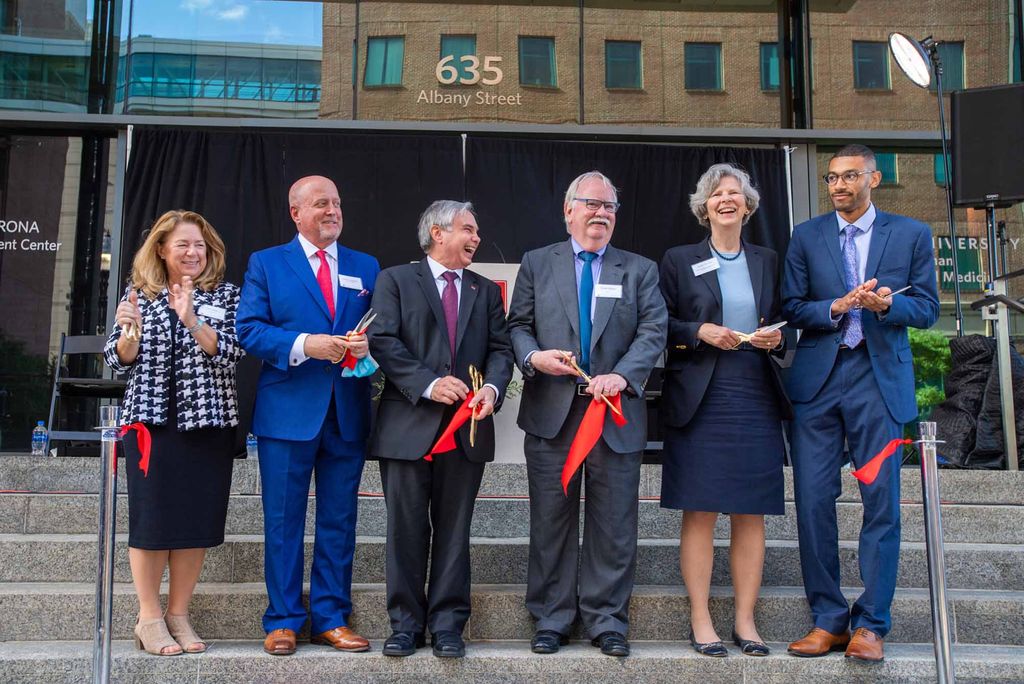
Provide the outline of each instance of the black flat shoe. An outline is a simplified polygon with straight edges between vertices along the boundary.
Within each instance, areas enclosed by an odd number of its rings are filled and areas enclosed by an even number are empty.
[[[689,638],[690,643],[695,651],[703,655],[714,657],[724,657],[728,656],[728,651],[725,645],[720,641],[705,643],[695,642],[694,633],[691,631]]]
[[[617,657],[624,657],[630,655],[630,646],[624,635],[613,631],[607,631],[592,640],[591,644],[596,647],[600,648],[602,654]]]
[[[425,639],[423,633],[405,632],[393,632],[387,639],[384,644],[382,650],[382,654],[386,656],[399,657],[412,656],[418,648],[425,646]]]
[[[732,634],[733,641],[741,650],[744,655],[761,657],[770,655],[770,649],[765,643],[758,641],[744,639],[740,638],[735,629]]]
[[[568,645],[568,637],[553,630],[538,630],[531,642],[531,649],[533,653],[540,654],[553,654],[558,652],[561,646]]]
[[[437,657],[446,658],[461,658],[465,656],[465,644],[463,638],[459,633],[452,631],[441,631],[432,635],[433,655]]]

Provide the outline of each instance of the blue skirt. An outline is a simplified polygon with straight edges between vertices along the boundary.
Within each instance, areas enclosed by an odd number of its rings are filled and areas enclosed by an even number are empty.
[[[699,408],[688,424],[681,428],[665,426],[661,498],[661,507],[673,509],[727,513],[784,515],[784,486],[783,473],[784,445],[779,405],[768,365],[771,361],[764,351],[743,350],[719,353],[714,372]]]

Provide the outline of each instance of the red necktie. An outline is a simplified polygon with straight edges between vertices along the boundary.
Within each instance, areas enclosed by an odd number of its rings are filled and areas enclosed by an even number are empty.
[[[335,315],[335,308],[330,268],[324,250],[318,250],[316,253],[320,261],[320,265],[317,274],[317,280],[328,308],[332,320]]]

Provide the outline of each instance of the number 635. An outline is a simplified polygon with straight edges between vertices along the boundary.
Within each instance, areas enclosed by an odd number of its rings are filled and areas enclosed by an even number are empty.
[[[436,65],[435,74],[438,82],[444,85],[449,85],[456,82],[466,85],[471,85],[479,83],[486,85],[495,85],[501,82],[503,75],[502,70],[496,65],[502,61],[501,56],[484,56],[483,61],[483,67],[480,69],[480,59],[474,55],[464,55],[459,60],[463,70],[468,75],[460,78],[460,71],[453,63],[455,59],[454,55],[449,55],[442,58]],[[483,77],[488,73],[491,77]]]

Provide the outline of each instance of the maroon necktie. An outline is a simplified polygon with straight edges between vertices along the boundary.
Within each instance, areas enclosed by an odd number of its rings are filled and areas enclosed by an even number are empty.
[[[455,287],[455,282],[458,277],[457,273],[451,271],[447,271],[441,275],[447,283],[442,291],[441,300],[445,317],[452,358],[452,369],[454,373],[455,363],[456,336],[458,317],[458,294]]]
[[[317,274],[317,280],[323,295],[332,320],[335,314],[335,308],[330,268],[324,250],[318,250],[316,253],[320,261],[320,265]]]

